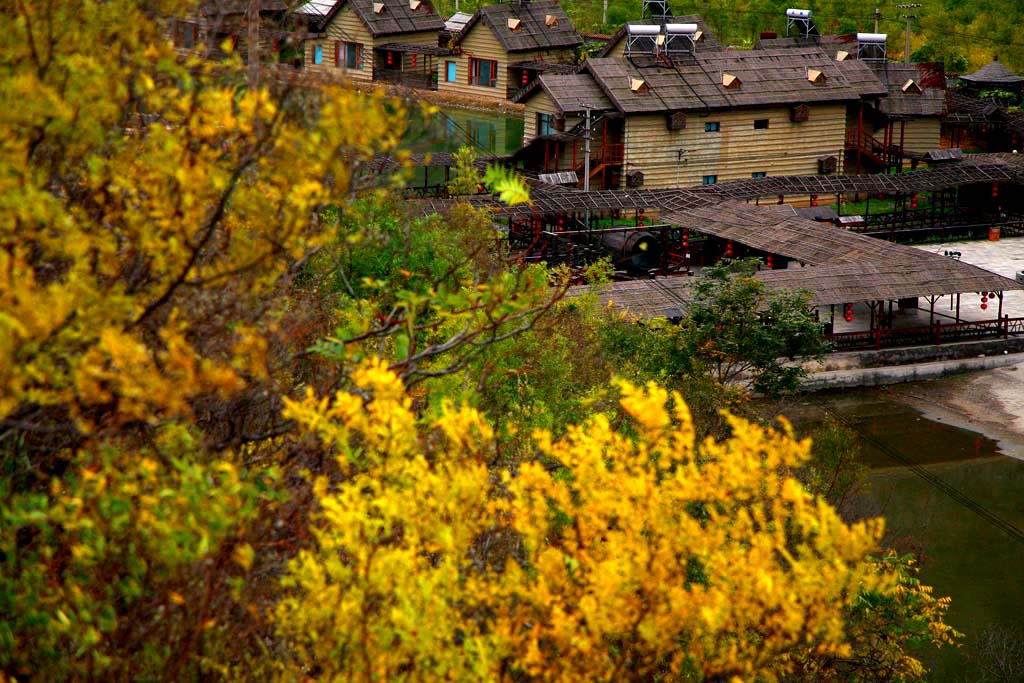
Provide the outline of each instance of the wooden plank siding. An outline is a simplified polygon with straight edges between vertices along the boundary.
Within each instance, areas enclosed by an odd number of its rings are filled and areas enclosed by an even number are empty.
[[[941,148],[940,117],[932,118],[914,118],[907,121],[903,133],[904,151],[924,153]],[[898,121],[895,125],[897,143],[901,124]]]
[[[307,41],[305,67],[311,71],[335,75],[342,75],[357,81],[371,81],[373,72],[373,36],[351,8],[342,8],[326,28],[324,37],[318,40]],[[338,67],[335,63],[335,43],[339,41],[356,43],[363,45],[362,69]],[[321,46],[323,50],[323,60],[321,65],[314,64],[314,46]]]
[[[460,43],[461,53],[439,60],[438,91],[446,92],[494,100],[505,100],[508,83],[507,66],[510,60],[509,55],[487,27],[481,22],[472,28],[469,34],[464,37]],[[494,60],[498,62],[496,85],[492,87],[470,85],[469,80],[469,61],[471,57]],[[456,61],[456,82],[446,82],[444,62]]]
[[[717,176],[717,182],[751,177],[753,173],[763,172],[769,175],[818,175],[818,158],[830,155],[842,158],[846,120],[846,105],[811,106],[809,120],[798,123],[790,122],[790,108],[775,108],[717,111],[704,116],[689,114],[686,129],[668,131],[665,114],[626,117],[625,125],[625,172],[638,169],[644,172],[644,188],[661,188],[701,184],[704,176]],[[769,119],[768,129],[753,129],[756,119]],[[719,122],[719,132],[705,132],[705,123]]]

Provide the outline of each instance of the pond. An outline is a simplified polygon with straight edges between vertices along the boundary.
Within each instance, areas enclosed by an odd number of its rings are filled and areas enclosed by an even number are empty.
[[[452,152],[463,146],[472,147],[479,156],[504,155],[515,151],[521,147],[524,128],[523,116],[442,107],[427,120],[417,111],[411,113],[406,140],[407,147],[415,153],[438,152]]]
[[[870,467],[865,488],[855,503],[856,515],[886,517],[886,544],[902,552],[913,551],[922,557],[921,581],[934,587],[936,594],[953,597],[948,622],[967,636],[963,647],[922,653],[933,670],[931,681],[972,681],[980,678],[975,655],[980,634],[994,631],[1024,645],[1024,543],[1024,462],[1021,440],[995,439],[957,424],[957,414],[924,410],[904,392],[880,388],[803,396],[783,409],[802,433],[808,431],[831,415],[857,432],[863,462]],[[928,383],[925,392],[957,391],[957,378]]]
[[[414,153],[420,154],[442,152],[453,152],[464,146],[472,148],[478,157],[506,155],[515,151],[521,147],[524,128],[523,116],[511,116],[497,113],[448,108],[442,108],[426,120],[419,111],[410,111],[407,134],[403,145]],[[410,187],[435,187],[445,183],[445,169],[440,167],[423,167],[415,169]]]

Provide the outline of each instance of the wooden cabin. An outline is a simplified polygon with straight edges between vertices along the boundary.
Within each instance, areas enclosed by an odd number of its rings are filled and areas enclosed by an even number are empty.
[[[910,64],[894,63],[872,64],[873,69],[888,91],[888,96],[879,101],[876,112],[881,115],[876,117],[872,136],[900,149],[902,166],[907,166],[920,160],[928,153],[941,147],[941,125],[946,113],[946,79],[942,64],[934,63]]]
[[[946,114],[946,80],[942,65],[928,63],[916,64],[894,63],[884,58],[864,59],[887,90],[887,95],[874,106],[863,111],[851,109],[849,113],[847,143],[845,153],[849,173],[888,171],[910,165],[923,158],[927,152],[940,148],[942,121]],[[859,57],[858,34],[801,36],[758,40],[754,50],[802,49],[815,46],[830,56],[856,61]]]
[[[575,71],[575,51],[584,42],[556,0],[513,0],[503,4],[485,6],[478,9],[453,42],[456,54],[439,61],[438,91],[491,100],[510,100],[542,73]]]
[[[886,89],[865,63],[836,61],[816,48],[769,51],[699,51],[672,59],[632,53],[629,57],[589,59],[581,78],[591,78],[611,105],[596,123],[591,135],[622,146],[621,174],[608,174],[612,186],[659,188],[713,184],[727,180],[778,175],[813,175],[838,172],[845,144],[848,108],[886,96]],[[564,118],[566,132],[570,131],[570,100],[559,92],[557,81],[544,77],[539,85],[520,99],[527,109],[527,137],[545,132],[532,127],[544,115]],[[564,144],[557,159],[542,170],[562,169],[569,164],[563,157],[572,150]]]
[[[308,70],[328,75],[337,75],[356,81],[389,81],[417,87],[434,88],[438,56],[449,51],[438,47],[438,35],[445,26],[429,0],[333,0],[329,8],[311,29],[318,35],[315,39],[307,41],[305,51],[305,65]]]
[[[188,14],[167,19],[166,26],[168,36],[180,51],[194,53],[201,50],[202,56],[213,59],[222,59],[230,55],[223,49],[226,44],[230,45],[230,54],[238,55],[246,64],[249,60],[249,3],[241,0],[202,0]],[[284,63],[301,65],[302,45],[306,35],[306,25],[304,16],[290,11],[289,4],[281,0],[264,0],[259,7],[258,47],[256,53],[262,63]]]
[[[593,188],[617,187],[621,181],[623,154],[622,138],[623,120],[593,77],[586,73],[566,74],[547,74],[540,75],[520,100],[525,105],[523,147],[513,158],[528,167],[543,173],[574,172],[582,188],[586,165],[586,148],[585,131],[586,111],[590,110],[593,133],[590,142],[590,174]]]

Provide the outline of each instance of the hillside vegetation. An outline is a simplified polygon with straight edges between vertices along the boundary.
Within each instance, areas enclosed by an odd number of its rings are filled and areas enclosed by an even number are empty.
[[[1024,71],[1024,40],[1019,37],[1017,28],[1024,19],[1024,4],[1013,0],[925,0],[913,13],[919,18],[912,24],[911,49],[915,59],[945,61],[949,70],[970,72],[986,64],[996,55],[1013,70]],[[670,5],[675,14],[701,14],[721,41],[726,45],[751,46],[761,31],[770,30],[785,35],[785,8],[790,7],[811,8],[821,33],[839,34],[874,30],[874,8],[878,8],[881,14],[878,30],[889,35],[889,54],[892,59],[903,59],[906,10],[897,9],[895,2],[864,3],[853,0],[827,0],[812,2],[783,2],[779,0],[671,0]],[[641,17],[641,0],[608,0],[607,24],[602,26],[602,0],[562,0],[562,5],[580,31],[612,31],[627,21]],[[491,0],[459,0],[460,11],[471,11],[481,4],[489,4]],[[455,0],[440,0],[436,3],[442,14],[449,14],[455,10]]]

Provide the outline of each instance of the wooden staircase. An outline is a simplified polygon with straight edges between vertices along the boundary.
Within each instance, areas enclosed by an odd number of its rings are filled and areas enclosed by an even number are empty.
[[[850,169],[850,162],[856,165],[856,158],[860,156],[861,170],[872,172],[879,172],[898,171],[902,165],[902,154],[899,145],[887,144],[862,130],[858,139],[857,131],[848,131],[846,138],[845,150],[848,162],[846,168]]]

